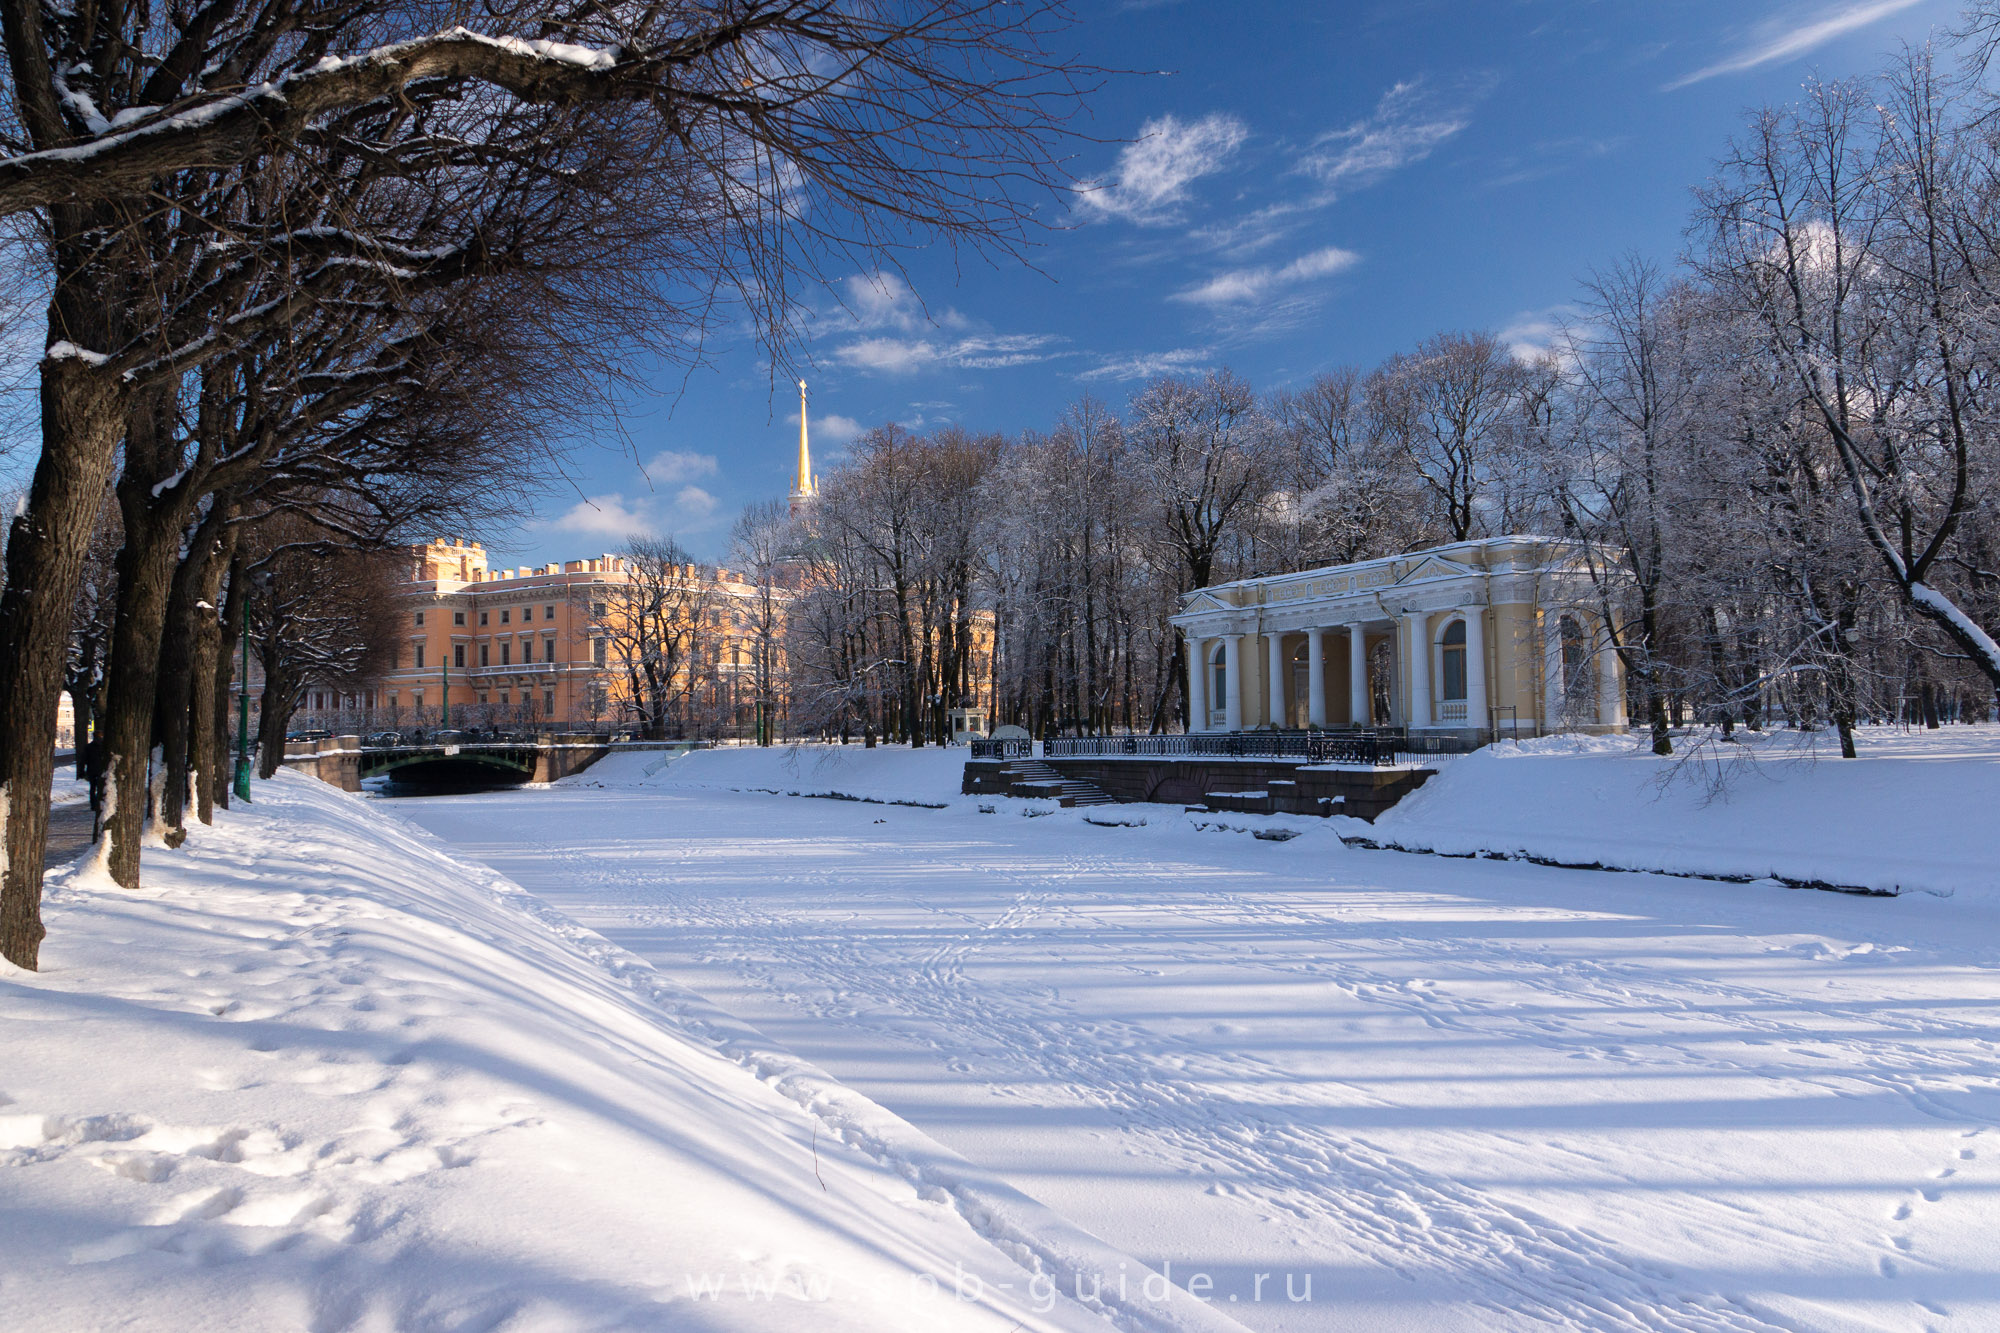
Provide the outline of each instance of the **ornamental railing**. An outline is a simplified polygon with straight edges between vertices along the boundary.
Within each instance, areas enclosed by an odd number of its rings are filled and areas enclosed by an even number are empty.
[[[972,738],[969,743],[971,759],[1003,760],[1027,758],[1032,756],[1032,742],[1028,737],[995,739],[989,738]]]
[[[1048,758],[1125,757],[1278,759],[1317,764],[1323,763],[1380,766],[1436,760],[1471,748],[1457,737],[1412,736],[1398,728],[1366,731],[1324,732],[1276,731],[1166,735],[1053,738],[1043,741],[1043,755]]]

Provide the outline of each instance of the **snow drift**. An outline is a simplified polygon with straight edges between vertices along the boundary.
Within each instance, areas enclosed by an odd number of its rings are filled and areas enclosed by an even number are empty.
[[[1064,1272],[1127,1260],[488,870],[454,859],[428,834],[308,779],[284,773],[179,852],[147,849],[145,892],[120,892],[84,863],[52,878],[46,972],[0,971],[7,1058],[0,1075],[0,1218],[9,1302],[44,1329],[498,1328],[995,1329],[1167,1328],[1230,1326],[1177,1291],[1093,1309],[1068,1297]]]
[[[1826,737],[1744,735],[1744,741],[1670,759],[1653,756],[1638,739],[1557,737],[1484,749],[1441,766],[1440,774],[1369,826],[1341,819],[1341,832],[1401,848],[1451,854],[1517,855],[1568,864],[1754,879],[1768,877],[1885,892],[1987,893],[2000,883],[2000,847],[1991,822],[2000,806],[2000,732],[1988,727],[1953,727],[1940,732],[1863,731],[1859,759],[1841,760]]]

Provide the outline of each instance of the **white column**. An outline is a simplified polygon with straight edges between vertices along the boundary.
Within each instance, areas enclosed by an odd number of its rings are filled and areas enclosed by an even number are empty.
[[[1563,679],[1564,669],[1561,639],[1561,619],[1559,614],[1552,616],[1545,610],[1541,612],[1543,619],[1543,638],[1544,680],[1542,712],[1539,722],[1541,731],[1550,732],[1570,722],[1566,716]]]
[[[1466,629],[1466,664],[1467,726],[1483,729],[1489,724],[1489,706],[1484,637],[1484,607],[1474,606],[1463,609],[1462,613]]]
[[[1316,628],[1308,630],[1308,723],[1315,728],[1327,727],[1327,704],[1324,677],[1324,629]]]
[[[1625,701],[1620,660],[1607,628],[1599,654],[1598,662],[1600,678],[1599,699],[1599,720],[1602,725],[1621,728],[1627,722]]]
[[[1268,687],[1265,712],[1268,724],[1274,727],[1283,727],[1286,723],[1285,692],[1284,687],[1285,677],[1288,673],[1282,645],[1282,634],[1274,633],[1266,636],[1268,647],[1267,661]]]
[[[1350,719],[1352,725],[1365,727],[1373,723],[1366,648],[1365,625],[1355,622],[1346,627],[1349,638]]]
[[[1424,613],[1410,613],[1404,618],[1408,648],[1409,707],[1405,725],[1414,728],[1431,726],[1430,683],[1432,646],[1427,628],[1428,616]]]
[[[1232,732],[1242,731],[1243,726],[1242,654],[1243,635],[1233,634],[1224,637],[1225,699],[1225,730]]]
[[[1190,637],[1186,640],[1187,662],[1187,694],[1189,711],[1188,732],[1205,731],[1208,727],[1206,642]]]

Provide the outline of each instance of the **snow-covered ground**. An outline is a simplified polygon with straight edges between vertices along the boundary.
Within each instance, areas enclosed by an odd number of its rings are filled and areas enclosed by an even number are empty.
[[[968,751],[962,747],[854,746],[727,747],[703,751],[616,753],[555,785],[569,787],[708,789],[821,796],[836,795],[877,801],[931,804],[957,802]]]
[[[1023,819],[1026,803],[956,798],[958,752],[869,752],[696,754],[648,774],[613,760],[556,789],[396,802],[395,807],[1112,1245],[1163,1271],[1251,1329],[2000,1329],[2000,904],[1990,895],[1872,897],[1350,849],[1321,821],[1290,842],[1262,841],[1158,806],[1121,809],[1144,826],[1097,828],[1079,810]],[[758,787],[947,802],[935,810],[767,795]],[[1972,821],[1949,854],[1993,836]],[[1478,766],[1464,760],[1427,797]]]
[[[41,974],[0,966],[0,1324],[45,1330],[531,1330],[683,1328],[750,1330],[1102,1329],[1105,1307],[1130,1329],[1224,1328],[1227,1322],[1159,1281],[1149,1293],[1139,1265],[486,869],[457,860],[391,808],[284,773],[179,852],[148,848],[144,892],[120,892],[89,862],[53,877]],[[1074,1300],[1077,1274],[1132,1273],[1128,1294]],[[542,834],[572,793],[511,796]]]
[[[1839,759],[1831,733],[1740,734],[1738,744],[1710,743],[1668,760],[1651,755],[1642,737],[1557,738],[1487,748],[1442,766],[1438,775],[1367,828],[1357,820],[1339,819],[1340,830],[1412,848],[1451,853],[1522,853],[1553,861],[1725,876],[1780,877],[1885,891],[2000,896],[2000,728],[1955,726],[1936,731],[1864,728],[1855,760]]]

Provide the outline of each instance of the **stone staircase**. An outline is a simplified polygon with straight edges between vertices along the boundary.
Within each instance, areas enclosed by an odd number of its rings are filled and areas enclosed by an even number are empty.
[[[1008,761],[1002,767],[1009,796],[1052,799],[1065,808],[1096,806],[1115,804],[1116,800],[1093,782],[1067,777],[1040,759],[1028,758]]]

